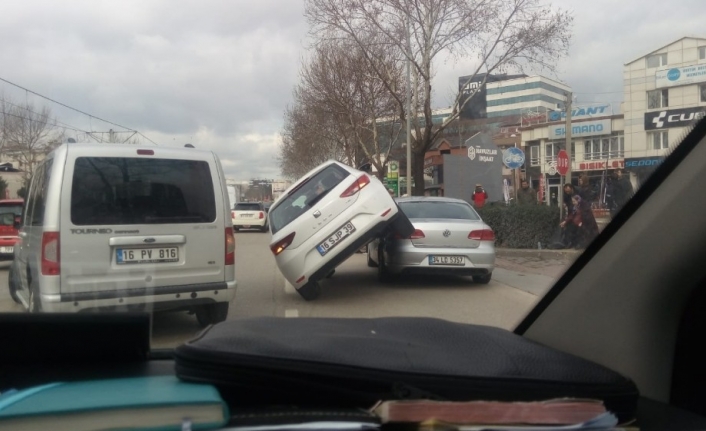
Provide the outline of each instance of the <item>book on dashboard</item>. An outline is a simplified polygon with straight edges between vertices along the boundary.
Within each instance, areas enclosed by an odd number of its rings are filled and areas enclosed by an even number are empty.
[[[227,423],[229,416],[227,406],[214,386],[183,382],[174,376],[145,377],[52,383],[16,391],[7,391],[0,394],[0,430],[22,430],[85,431],[99,429],[139,429],[143,430],[158,429],[162,431],[187,429],[196,430],[217,428]]]
[[[571,399],[567,398],[528,402],[479,401],[457,402],[421,400],[387,401],[382,402],[373,407],[372,411],[380,417],[383,423],[421,423],[432,420],[454,425],[482,424],[487,425],[567,425],[588,422],[607,412],[602,402],[597,400]]]

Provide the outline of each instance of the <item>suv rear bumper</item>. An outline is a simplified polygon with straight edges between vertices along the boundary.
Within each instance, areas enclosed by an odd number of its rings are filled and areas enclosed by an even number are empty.
[[[104,309],[116,309],[124,307],[129,309],[140,308],[155,310],[170,310],[187,309],[195,305],[220,302],[231,302],[235,297],[237,289],[237,281],[228,282],[165,287],[91,292],[69,293],[57,295],[41,295],[42,312],[73,312]]]

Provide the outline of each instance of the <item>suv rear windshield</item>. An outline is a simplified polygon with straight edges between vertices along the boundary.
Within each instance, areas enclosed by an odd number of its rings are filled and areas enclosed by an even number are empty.
[[[330,190],[334,188],[345,178],[349,175],[349,172],[336,164],[332,164],[303,182],[294,189],[272,210],[269,213],[271,228],[273,234],[293,221],[308,210],[327,194]]]
[[[12,213],[18,215],[22,215],[23,204],[21,203],[0,203],[0,214]]]
[[[74,225],[159,224],[188,223],[209,223],[215,221],[216,216],[215,197],[210,169],[206,161],[141,158],[80,157],[76,159],[73,178],[71,197],[71,219]]]
[[[455,202],[431,201],[411,201],[409,202],[399,202],[399,206],[402,211],[408,218],[413,219],[433,218],[444,219],[481,220],[473,208],[466,204]]]
[[[256,203],[237,203],[234,209],[236,211],[262,211],[263,209],[260,204]]]

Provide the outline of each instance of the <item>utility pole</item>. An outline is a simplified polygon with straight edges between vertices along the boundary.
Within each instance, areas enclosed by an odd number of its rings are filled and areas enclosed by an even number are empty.
[[[567,92],[566,111],[566,151],[569,159],[568,170],[566,175],[567,183],[571,183],[572,167],[572,151],[571,147],[572,137],[571,119],[572,115],[572,92]]]
[[[411,48],[409,23],[410,19],[408,14],[407,19],[406,33],[407,51],[406,74],[406,81],[407,89],[406,93],[407,111],[407,141],[406,156],[407,160],[406,169],[406,192],[408,196],[412,196],[411,188],[412,184],[411,176],[412,172],[411,166],[412,162],[411,149],[411,124],[412,108],[411,104],[412,102],[411,91],[412,93],[411,84]]]

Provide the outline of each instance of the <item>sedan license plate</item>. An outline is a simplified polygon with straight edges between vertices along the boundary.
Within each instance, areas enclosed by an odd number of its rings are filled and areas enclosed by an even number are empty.
[[[428,257],[429,261],[429,265],[448,265],[465,266],[465,258],[462,256],[438,256],[434,255]]]
[[[142,264],[157,263],[178,262],[178,247],[166,247],[162,248],[151,248],[129,249],[116,249],[116,262],[119,264]]]
[[[12,246],[8,246],[10,247],[0,247],[0,253],[13,253],[14,249]]]
[[[340,228],[332,235],[326,240],[317,246],[317,249],[322,256],[324,255],[343,240],[350,235],[356,230],[354,226],[351,222],[348,222]]]

